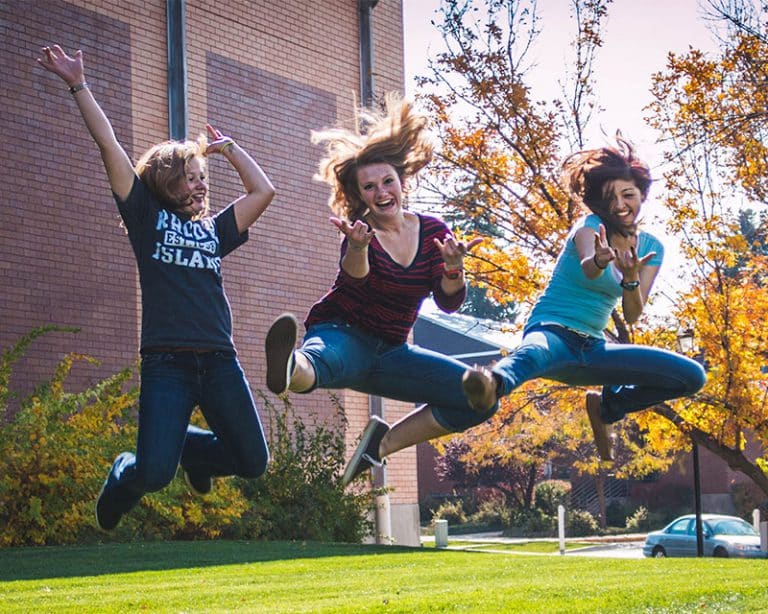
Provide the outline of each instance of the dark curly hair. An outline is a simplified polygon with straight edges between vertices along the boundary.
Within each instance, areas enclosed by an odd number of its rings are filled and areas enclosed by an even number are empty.
[[[613,182],[620,179],[634,182],[641,193],[642,202],[646,200],[652,181],[649,166],[638,158],[631,143],[617,134],[615,147],[606,147],[578,152],[571,155],[563,161],[562,170],[563,182],[572,199],[581,204],[600,217],[609,232],[627,233],[627,228],[622,229],[614,220],[610,208],[614,197]]]

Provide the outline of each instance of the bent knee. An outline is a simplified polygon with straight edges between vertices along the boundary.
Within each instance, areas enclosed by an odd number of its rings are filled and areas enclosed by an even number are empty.
[[[248,459],[244,459],[239,465],[238,470],[238,476],[247,479],[255,479],[263,475],[266,471],[268,464],[269,458],[267,454],[263,454]]]

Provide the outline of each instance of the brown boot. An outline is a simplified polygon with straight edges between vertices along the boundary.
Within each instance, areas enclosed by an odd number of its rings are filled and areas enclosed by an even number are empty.
[[[609,427],[602,420],[600,416],[601,400],[601,396],[599,392],[589,391],[586,396],[586,408],[598,452],[602,461],[612,462],[614,458],[612,440],[609,431]]]
[[[469,404],[475,411],[483,413],[489,411],[496,403],[498,399],[497,390],[497,382],[493,374],[488,368],[475,366],[474,368],[466,370],[462,378],[462,384],[464,392]]]

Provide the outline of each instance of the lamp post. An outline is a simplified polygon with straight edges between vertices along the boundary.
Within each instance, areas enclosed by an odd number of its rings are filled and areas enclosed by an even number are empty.
[[[698,444],[692,438],[692,455],[694,479],[694,499],[696,530],[697,552],[697,557],[703,557],[703,534],[701,500],[701,485]],[[690,326],[679,331],[677,335],[678,346],[681,353],[690,356],[699,363],[703,363],[703,358],[700,352],[696,352],[694,330]]]

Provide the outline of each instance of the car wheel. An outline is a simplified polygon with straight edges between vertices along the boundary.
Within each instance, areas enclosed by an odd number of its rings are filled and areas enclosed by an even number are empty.
[[[713,556],[715,557],[724,558],[728,558],[729,555],[727,550],[723,547],[719,547],[714,550]]]
[[[665,558],[667,555],[665,549],[661,546],[657,546],[653,549],[652,553],[653,557],[658,558]]]

